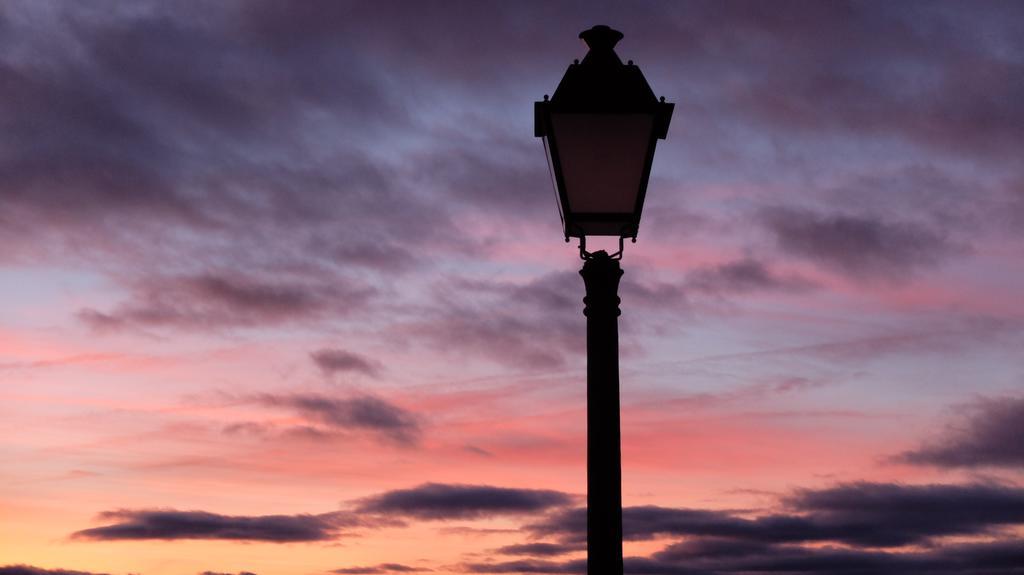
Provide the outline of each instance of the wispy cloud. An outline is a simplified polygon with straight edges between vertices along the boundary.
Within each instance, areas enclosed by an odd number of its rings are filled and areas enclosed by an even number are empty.
[[[330,348],[324,348],[311,353],[310,357],[318,368],[326,375],[348,372],[358,373],[372,377],[379,376],[382,368],[380,363],[356,353],[342,349]]]
[[[563,555],[574,552],[580,551],[586,548],[579,544],[549,543],[537,542],[535,543],[529,543],[508,545],[495,549],[494,553],[505,555],[521,555],[539,557],[547,557]]]
[[[314,319],[330,312],[344,315],[341,303],[365,302],[374,292],[369,288],[334,284],[259,280],[242,274],[226,273],[179,277],[147,278],[134,284],[130,299],[109,313],[87,308],[79,312],[79,318],[91,327],[101,331],[122,328],[167,327],[185,329],[204,329],[245,326],[263,326]]]
[[[380,575],[394,573],[412,573],[429,572],[433,570],[428,568],[410,566],[397,563],[382,563],[374,566],[364,566],[341,568],[331,570],[330,573],[336,573],[340,575]]]
[[[821,214],[802,209],[774,208],[762,212],[763,222],[775,237],[780,248],[786,253],[809,260],[857,279],[867,280],[880,279],[903,279],[918,269],[935,266],[957,251],[955,247],[943,233],[921,224],[901,221],[892,221],[863,215]]]
[[[550,369],[563,367],[574,356],[578,357],[583,350],[582,325],[582,280],[574,272],[558,272],[540,276],[524,282],[464,280],[451,282],[436,289],[439,304],[421,320],[405,330],[443,353],[485,360],[520,369]]]
[[[532,559],[520,560],[498,562],[471,562],[463,563],[457,566],[457,570],[469,573],[482,573],[486,574],[499,573],[551,574],[570,573],[586,573],[586,561],[578,560],[561,563],[552,561]]]
[[[688,274],[685,286],[688,291],[721,295],[762,291],[801,292],[811,290],[816,285],[811,281],[796,275],[783,275],[773,270],[762,261],[749,257],[697,269]]]
[[[418,440],[422,432],[419,418],[411,412],[382,399],[367,395],[348,398],[338,398],[317,394],[301,394],[281,395],[265,394],[257,397],[258,402],[266,406],[287,408],[296,411],[312,423],[323,426],[329,431],[365,431],[374,433],[401,445],[414,445]]]

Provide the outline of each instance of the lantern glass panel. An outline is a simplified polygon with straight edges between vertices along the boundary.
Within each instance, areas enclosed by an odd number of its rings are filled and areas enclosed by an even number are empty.
[[[570,213],[597,213],[634,214],[652,137],[654,114],[615,114],[551,113],[551,126],[557,147]]]

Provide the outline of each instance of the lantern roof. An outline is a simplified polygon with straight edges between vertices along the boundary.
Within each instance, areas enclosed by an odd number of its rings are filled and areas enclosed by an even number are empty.
[[[580,33],[579,37],[585,41],[590,49],[581,62],[577,61],[570,65],[551,98],[552,111],[590,113],[629,112],[650,112],[657,107],[658,101],[639,68],[630,61],[624,65],[614,50],[615,45],[623,38],[623,34],[604,25],[599,25]]]

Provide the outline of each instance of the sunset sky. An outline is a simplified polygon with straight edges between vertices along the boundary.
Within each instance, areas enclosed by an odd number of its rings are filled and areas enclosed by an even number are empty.
[[[889,2],[173,1],[3,0],[0,14],[0,575],[365,575],[582,572],[585,568],[585,323],[577,247],[564,243],[542,144],[533,134],[533,107],[586,51],[578,32],[604,23],[625,33],[616,52],[640,66],[655,92],[676,105],[667,140],[659,143],[637,244],[626,245],[620,326],[625,562],[629,574],[833,573],[1006,575],[1024,572],[1024,1]]]

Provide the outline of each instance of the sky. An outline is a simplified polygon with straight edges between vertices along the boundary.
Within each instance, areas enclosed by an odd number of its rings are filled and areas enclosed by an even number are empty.
[[[585,569],[585,323],[577,246],[564,243],[542,144],[533,134],[533,103],[552,92],[570,63],[587,52],[577,33],[600,23],[624,32],[616,52],[640,66],[656,94],[676,104],[667,139],[659,143],[637,243],[625,245],[620,326],[625,567],[628,574],[889,573],[1001,575],[1024,573],[1024,174],[1024,3],[1009,1],[347,2],[6,0],[0,11],[0,575],[331,575],[582,573]]]

